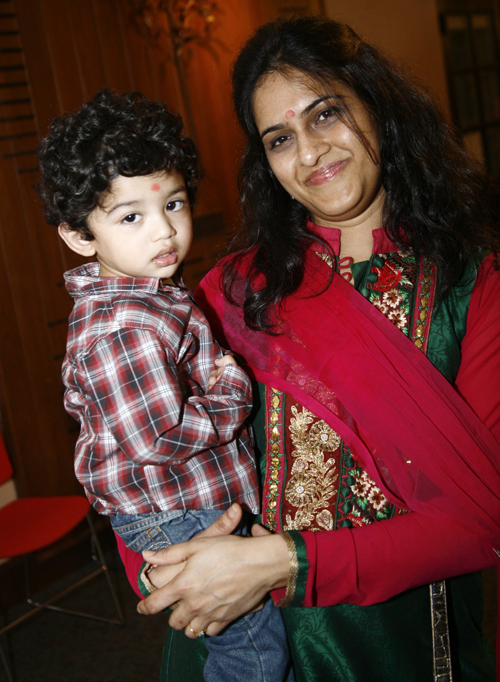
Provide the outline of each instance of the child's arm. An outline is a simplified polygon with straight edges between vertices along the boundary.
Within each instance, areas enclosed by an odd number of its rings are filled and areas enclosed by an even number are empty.
[[[121,329],[101,340],[87,354],[77,359],[79,372],[84,378],[90,419],[103,420],[125,454],[135,461],[144,465],[184,459],[234,439],[251,409],[251,384],[244,371],[235,364],[227,364],[217,382],[206,395],[186,397],[180,383],[174,354],[164,347],[156,335],[149,331],[133,329]]]

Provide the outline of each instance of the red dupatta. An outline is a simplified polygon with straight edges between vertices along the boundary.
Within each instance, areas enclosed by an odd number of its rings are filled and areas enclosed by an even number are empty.
[[[281,305],[277,321],[281,334],[275,337],[249,330],[244,323],[241,309],[229,304],[220,290],[219,280],[224,261],[207,275],[197,290],[197,298],[212,325],[215,336],[243,357],[248,371],[255,379],[289,393],[309,410],[326,421],[356,453],[356,457],[390,500],[401,507],[427,515],[452,518],[494,548],[500,548],[500,444],[449,383],[414,344],[337,273],[328,287],[332,271],[310,248],[306,257],[304,281],[299,290]],[[241,280],[237,285],[241,290],[252,261],[249,255],[240,265]]]

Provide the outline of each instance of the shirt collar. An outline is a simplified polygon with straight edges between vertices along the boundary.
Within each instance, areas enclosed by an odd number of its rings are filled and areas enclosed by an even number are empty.
[[[164,290],[171,293],[181,289],[184,295],[187,288],[179,276],[177,280],[178,286],[174,287],[165,283],[159,278],[99,277],[100,263],[92,262],[83,265],[64,273],[65,287],[74,299],[91,294],[96,295],[112,295],[135,292],[150,295],[155,295]]]

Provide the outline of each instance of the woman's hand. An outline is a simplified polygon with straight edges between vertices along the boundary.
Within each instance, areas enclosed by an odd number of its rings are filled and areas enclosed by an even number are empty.
[[[143,554],[145,560],[152,564],[159,564],[154,568],[149,570],[148,577],[151,583],[157,588],[162,588],[174,578],[179,573],[184,569],[185,562],[170,565],[166,564],[162,565],[164,550],[156,552],[147,550]],[[231,534],[238,526],[242,518],[242,509],[236,502],[213,523],[205,530],[198,534],[197,538],[206,537],[220,536]],[[139,613],[150,614],[156,613],[170,606],[170,603],[164,603],[161,593],[156,598],[160,597],[157,608],[156,604],[150,609],[144,611],[138,607]],[[261,529],[267,533],[267,529]]]
[[[287,585],[289,564],[286,542],[278,535],[273,535],[262,529],[253,531],[254,537],[249,538],[220,534],[221,527],[227,530],[232,524],[231,513],[242,513],[238,505],[234,506],[222,516],[216,529],[212,527],[189,542],[178,544],[156,553],[144,553],[146,560],[154,564],[175,565],[185,562],[183,568],[173,580],[153,593],[138,605],[139,613],[148,614],[155,613],[174,603],[179,602],[169,619],[169,624],[175,629],[185,629],[188,637],[195,637],[197,632],[205,631],[209,635],[216,634],[231,621],[257,607],[269,591]],[[157,584],[157,579],[151,570],[152,583]],[[210,530],[212,537],[206,535]]]

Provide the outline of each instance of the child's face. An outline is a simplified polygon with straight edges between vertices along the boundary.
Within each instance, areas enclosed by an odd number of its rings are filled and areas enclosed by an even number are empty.
[[[90,242],[100,263],[100,277],[152,277],[170,280],[186,257],[192,242],[192,225],[191,212],[184,180],[179,173],[158,172],[147,176],[118,177],[111,182],[110,190],[101,204],[88,216],[88,225],[95,239]]]

